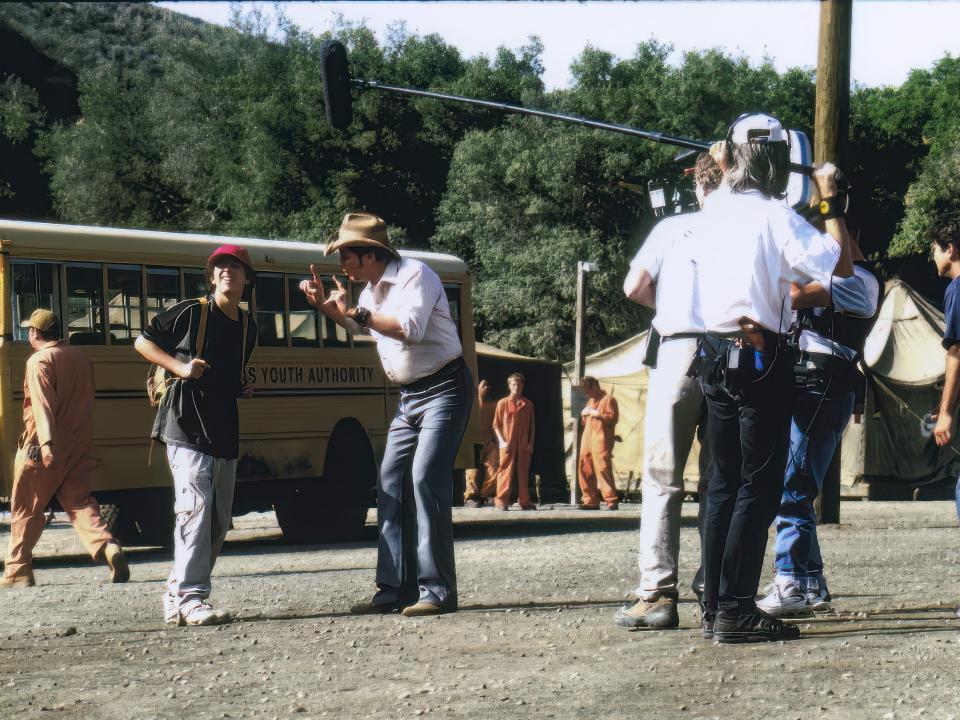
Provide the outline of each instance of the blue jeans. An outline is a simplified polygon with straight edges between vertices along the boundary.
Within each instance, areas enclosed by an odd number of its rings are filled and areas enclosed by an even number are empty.
[[[452,512],[454,462],[466,428],[475,394],[473,380],[467,366],[461,362],[401,388],[398,408],[388,431],[387,442],[377,487],[379,536],[375,603],[405,602],[404,590],[412,584],[412,554],[415,547],[419,599],[455,611],[458,603],[454,554]],[[415,519],[403,507],[408,506],[411,493],[415,504]]]
[[[956,503],[956,507],[958,519],[960,522],[960,477],[958,480],[955,492]]]
[[[851,416],[854,403],[854,391],[836,398],[824,398],[818,393],[805,393],[796,400],[792,416],[790,446],[779,513],[776,519],[775,566],[776,574],[798,578],[815,578],[823,572],[823,564],[816,531],[817,518],[813,503],[823,488],[823,481],[843,432]]]

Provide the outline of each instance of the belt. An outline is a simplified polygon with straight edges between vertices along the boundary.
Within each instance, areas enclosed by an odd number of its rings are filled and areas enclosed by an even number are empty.
[[[700,339],[704,337],[704,333],[683,332],[681,333],[677,333],[670,335],[661,337],[662,342],[679,339]]]
[[[438,370],[431,374],[407,384],[402,384],[400,387],[403,392],[418,392],[432,386],[441,380],[461,369],[467,367],[462,355],[446,364]]]

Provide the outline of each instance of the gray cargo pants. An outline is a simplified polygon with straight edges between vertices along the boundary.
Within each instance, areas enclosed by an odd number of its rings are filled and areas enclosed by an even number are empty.
[[[174,565],[168,580],[168,592],[175,598],[177,606],[191,598],[208,598],[211,591],[211,574],[231,522],[231,513],[236,477],[237,459],[228,460],[211,456],[187,447],[167,444],[167,456],[174,483]]]

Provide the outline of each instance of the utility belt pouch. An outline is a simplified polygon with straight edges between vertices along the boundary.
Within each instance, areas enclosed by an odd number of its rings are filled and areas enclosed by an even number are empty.
[[[648,340],[644,357],[643,364],[648,367],[653,368],[657,368],[657,359],[662,338],[659,332],[651,326],[648,335]]]

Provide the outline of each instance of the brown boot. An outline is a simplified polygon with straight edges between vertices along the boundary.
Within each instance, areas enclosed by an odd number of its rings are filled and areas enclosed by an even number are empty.
[[[125,554],[120,544],[115,541],[111,541],[106,544],[102,552],[103,558],[109,566],[111,573],[111,583],[125,583],[129,580],[130,574],[129,568]]]
[[[438,615],[447,613],[451,611],[439,605],[425,601],[418,601],[418,602],[403,609],[402,615],[406,617],[417,617]]]
[[[35,578],[31,569],[27,573],[12,577],[8,577],[4,576],[0,582],[0,589],[7,589],[11,590],[18,589],[22,589],[35,586]]]
[[[651,601],[639,600],[631,606],[624,606],[617,613],[613,622],[619,626],[631,628],[673,628],[678,627],[679,621],[676,598],[671,596],[662,596]]]

